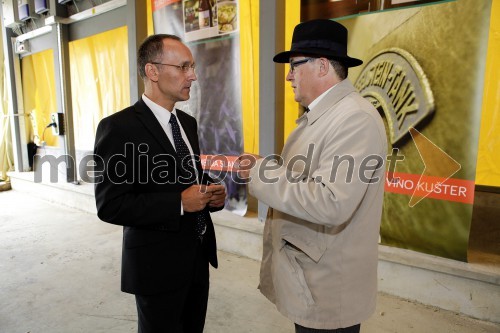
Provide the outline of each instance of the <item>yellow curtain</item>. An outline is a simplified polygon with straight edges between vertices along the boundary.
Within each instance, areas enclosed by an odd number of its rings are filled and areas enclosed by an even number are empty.
[[[0,105],[0,180],[8,181],[7,172],[13,169],[13,155],[10,126],[10,119],[8,115],[8,101],[7,84],[9,84],[6,79],[5,66],[1,66],[0,71],[1,76],[0,83],[0,91],[2,99]],[[0,48],[0,60],[3,65],[4,62],[3,48]],[[2,36],[0,33],[0,43],[3,44]]]
[[[500,0],[494,0],[492,4],[489,37],[486,64],[481,125],[480,132],[476,173],[476,184],[500,187],[500,59],[498,56],[500,53]]]
[[[240,34],[241,74],[242,100],[242,115],[243,125],[244,151],[258,154],[259,150],[259,0],[243,0],[239,3],[240,9],[240,19],[241,25]]]
[[[26,126],[27,142],[33,141],[39,145],[43,144],[43,140],[47,146],[58,146],[58,136],[54,136],[50,128],[45,127],[51,123],[50,113],[57,112],[56,103],[54,61],[53,50],[47,50],[23,58],[21,61],[21,69],[22,89],[24,108],[24,113],[29,115],[25,122]]]
[[[126,26],[69,43],[72,100],[73,110],[75,145],[78,150],[92,150],[94,141],[95,133],[98,123],[102,118],[118,111],[130,105],[127,30]]]
[[[285,142],[291,132],[296,126],[296,122],[295,122],[299,115],[299,104],[295,102],[293,90],[291,88],[290,84],[287,82],[284,86],[284,140]],[[286,0],[285,17],[285,45],[282,46],[282,50],[277,50],[279,51],[290,50],[293,32],[295,26],[300,23],[300,0]],[[286,76],[288,72],[288,66],[285,69],[285,76],[282,80],[286,80]]]

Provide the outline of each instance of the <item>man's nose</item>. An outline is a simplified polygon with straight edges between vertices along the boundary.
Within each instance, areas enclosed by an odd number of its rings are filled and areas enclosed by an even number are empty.
[[[188,73],[189,73],[188,75],[188,79],[192,81],[196,81],[197,79],[196,72],[195,74],[195,69],[193,68],[191,68]]]

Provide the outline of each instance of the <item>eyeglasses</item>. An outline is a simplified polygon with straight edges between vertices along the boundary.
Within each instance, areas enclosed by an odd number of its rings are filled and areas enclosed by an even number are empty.
[[[300,65],[304,64],[311,60],[316,59],[314,58],[308,57],[310,58],[307,58],[295,61],[290,61],[290,67],[289,72],[293,74],[296,67]]]
[[[192,64],[176,65],[163,63],[157,62],[151,62],[152,64],[169,66],[174,67],[175,67],[185,73],[187,73],[191,68],[194,72],[195,71],[195,67],[196,65],[194,63]]]

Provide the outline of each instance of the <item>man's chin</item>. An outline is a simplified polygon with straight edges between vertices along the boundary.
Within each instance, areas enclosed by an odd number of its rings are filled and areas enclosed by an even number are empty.
[[[185,93],[181,95],[179,99],[179,101],[185,101],[189,100],[190,96],[190,94],[189,93]]]

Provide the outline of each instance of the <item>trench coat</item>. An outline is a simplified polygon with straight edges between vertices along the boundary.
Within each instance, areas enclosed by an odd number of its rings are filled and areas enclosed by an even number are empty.
[[[378,242],[384,190],[387,143],[383,120],[375,108],[357,92],[347,79],[339,83],[322,98],[317,105],[297,120],[297,127],[289,136],[280,158],[259,159],[250,173],[249,192],[270,207],[265,225],[263,239],[263,256],[261,265],[259,290],[274,304],[281,313],[299,325],[317,329],[333,329],[358,324],[367,319],[375,310],[377,289]]]

